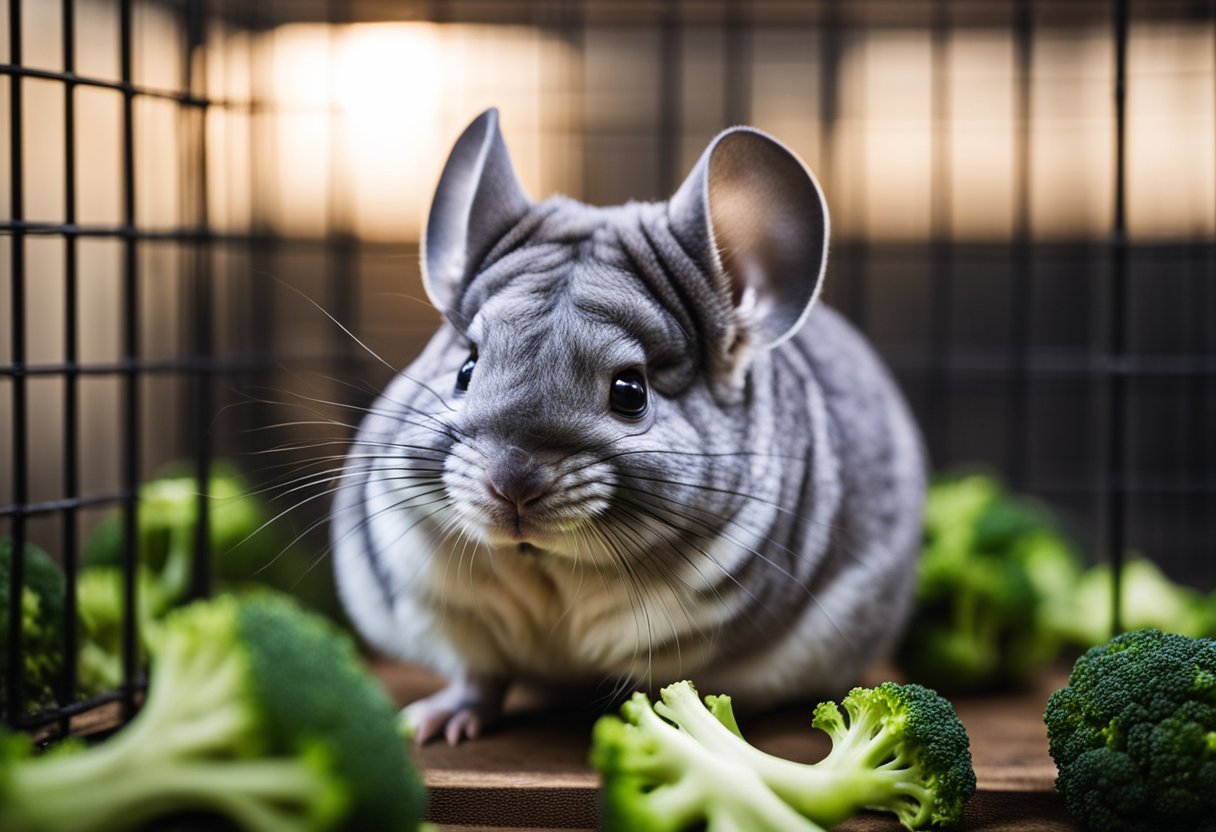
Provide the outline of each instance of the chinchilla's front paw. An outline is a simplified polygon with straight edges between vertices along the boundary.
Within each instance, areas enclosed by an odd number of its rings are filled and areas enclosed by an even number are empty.
[[[506,685],[503,679],[470,675],[455,679],[438,692],[410,704],[401,711],[400,720],[403,731],[421,746],[442,735],[450,745],[477,738],[483,730],[496,722],[501,714]]]

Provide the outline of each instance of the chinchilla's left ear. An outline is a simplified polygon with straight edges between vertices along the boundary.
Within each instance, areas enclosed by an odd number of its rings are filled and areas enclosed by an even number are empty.
[[[422,257],[424,285],[432,303],[446,314],[458,299],[465,283],[493,246],[530,208],[531,202],[518,181],[498,125],[498,110],[489,108],[467,127],[454,146],[443,171],[433,200],[424,236]]]
[[[712,141],[668,205],[671,230],[717,282],[730,304],[736,342],[747,341],[751,347],[770,348],[790,337],[800,327],[819,292],[826,265],[829,230],[828,210],[817,181],[796,155],[772,137],[754,128],[738,127],[723,132]]]

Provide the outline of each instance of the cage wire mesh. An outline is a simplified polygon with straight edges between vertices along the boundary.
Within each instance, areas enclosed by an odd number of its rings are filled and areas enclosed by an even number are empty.
[[[140,483],[181,459],[201,485],[220,458],[233,458],[256,483],[272,482],[284,461],[263,454],[349,435],[353,415],[423,343],[438,319],[422,299],[417,252],[421,220],[448,145],[480,108],[498,105],[522,180],[535,197],[557,190],[595,204],[667,197],[716,130],[749,122],[787,141],[818,174],[833,210],[834,241],[825,297],[867,332],[894,370],[924,429],[935,470],[982,463],[1060,510],[1091,559],[1119,562],[1133,549],[1198,589],[1216,588],[1216,175],[1216,2],[969,2],[670,0],[243,2],[220,0],[6,0],[0,24],[0,155],[10,183],[0,196],[0,436],[0,535],[46,548],[67,575],[66,619],[75,621],[74,590],[85,538],[107,511],[121,517],[126,600],[121,690],[79,702],[75,627],[66,627],[59,707],[32,712],[22,682],[21,557],[11,572],[4,717],[12,726],[67,731],[72,716],[114,699],[131,708],[139,677],[133,609]],[[280,520],[316,540],[299,570],[323,570],[323,493]],[[200,486],[191,593],[209,591],[208,499]]]

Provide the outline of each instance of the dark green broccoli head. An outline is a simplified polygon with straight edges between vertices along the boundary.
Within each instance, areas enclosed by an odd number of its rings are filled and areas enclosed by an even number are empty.
[[[976,783],[969,746],[968,734],[950,702],[932,690],[916,684],[898,685],[887,681],[878,688],[889,700],[892,714],[903,712],[904,741],[934,798],[929,821],[935,825],[951,825],[961,818],[963,805],[974,794]]]
[[[266,741],[285,750],[310,749],[324,754],[351,790],[346,829],[389,829],[393,819],[404,829],[403,820],[421,817],[426,798],[420,779],[403,752],[401,739],[394,729],[397,712],[373,678],[364,669],[350,639],[330,623],[280,596],[265,592],[241,601],[237,607],[239,639],[247,646],[252,685],[264,707]]]
[[[30,705],[37,707],[52,705],[56,701],[55,690],[60,681],[63,665],[65,590],[64,579],[59,569],[46,553],[31,543],[24,545],[22,599],[22,652],[24,660],[22,675],[25,693]],[[9,635],[9,604],[14,547],[11,538],[0,539],[0,651],[6,648]],[[0,710],[7,705],[6,662],[0,662]]]
[[[222,596],[172,611],[149,639],[151,666],[144,704],[133,720],[99,746],[24,760],[4,748],[12,759],[0,762],[0,829],[58,832],[79,828],[82,817],[96,830],[134,829],[178,813],[210,813],[250,832],[321,832],[338,829],[415,830],[424,806],[423,788],[397,729],[397,712],[360,664],[349,637],[285,597],[267,594],[242,597]]]
[[[1050,696],[1045,715],[1051,754],[1059,770],[1056,785],[1074,819],[1085,828],[1115,832],[1152,832],[1156,830],[1216,830],[1216,642],[1141,628],[1086,651],[1075,663],[1068,685]]]
[[[950,702],[932,690],[916,684],[884,683],[874,688],[855,688],[842,700],[844,715],[830,702],[818,706],[812,724],[832,736],[833,748],[823,765],[853,765],[899,773],[900,786],[893,790],[891,798],[879,807],[894,812],[909,830],[930,826],[951,826],[960,820],[964,804],[974,794],[976,783],[966,730]]]

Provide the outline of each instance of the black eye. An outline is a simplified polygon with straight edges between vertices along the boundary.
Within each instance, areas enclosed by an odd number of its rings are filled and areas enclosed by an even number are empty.
[[[475,348],[470,354],[458,372],[455,386],[456,392],[462,392],[466,391],[477,361],[477,353]]]
[[[621,372],[613,379],[610,394],[610,403],[612,408],[616,413],[631,418],[639,418],[646,413],[648,404],[648,391],[645,377],[639,370],[629,369]]]

